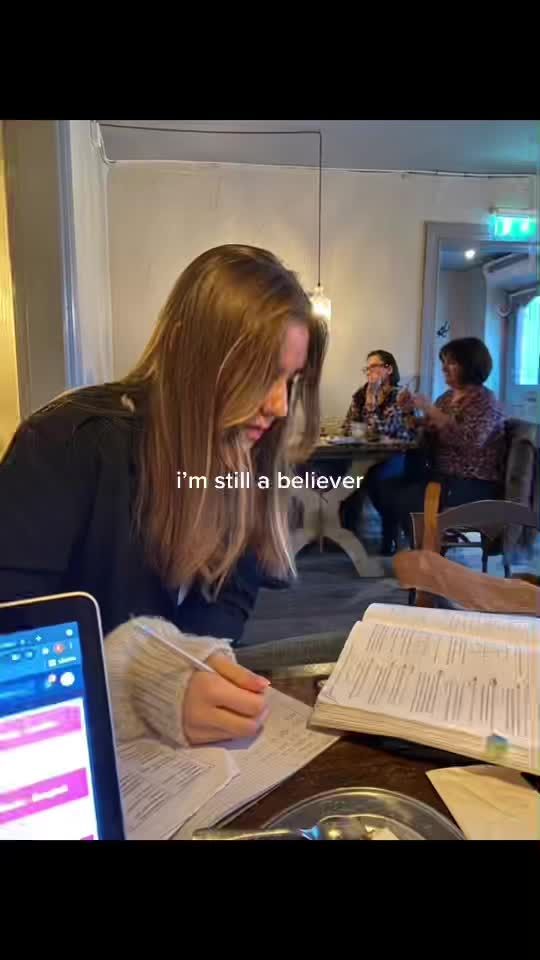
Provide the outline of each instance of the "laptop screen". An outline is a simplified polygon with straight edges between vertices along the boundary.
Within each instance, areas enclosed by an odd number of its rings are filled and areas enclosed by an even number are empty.
[[[88,737],[88,719],[82,663],[82,652],[77,622],[66,623],[0,635],[0,839],[33,840],[47,839],[98,840],[98,820]]]

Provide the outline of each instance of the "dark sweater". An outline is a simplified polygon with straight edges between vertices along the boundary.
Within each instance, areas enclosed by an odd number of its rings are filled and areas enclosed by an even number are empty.
[[[253,554],[246,554],[214,602],[207,601],[196,585],[178,606],[178,591],[168,589],[147,562],[139,538],[133,533],[132,514],[135,493],[137,440],[142,420],[135,416],[100,416],[71,402],[34,415],[20,429],[0,465],[0,602],[77,590],[89,592],[99,603],[105,634],[133,615],[157,615],[168,619],[186,632],[239,641],[247,618],[254,606],[259,585],[265,581]]]

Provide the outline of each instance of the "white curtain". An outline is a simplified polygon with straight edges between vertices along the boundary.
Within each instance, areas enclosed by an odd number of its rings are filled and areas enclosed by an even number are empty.
[[[73,209],[72,236],[73,243],[72,258],[74,310],[74,348],[75,360],[71,387],[104,382],[113,378],[113,347],[107,211],[107,166],[102,157],[99,147],[100,132],[96,122],[88,120],[70,120],[69,133]]]

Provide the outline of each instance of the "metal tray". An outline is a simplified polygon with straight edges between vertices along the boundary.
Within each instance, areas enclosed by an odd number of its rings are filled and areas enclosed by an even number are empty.
[[[264,824],[265,827],[309,827],[327,817],[334,816],[354,817],[362,820],[365,825],[377,828],[387,827],[400,840],[465,840],[464,836],[456,826],[430,806],[404,795],[382,789],[360,787],[356,788],[343,788],[325,792],[291,806]]]

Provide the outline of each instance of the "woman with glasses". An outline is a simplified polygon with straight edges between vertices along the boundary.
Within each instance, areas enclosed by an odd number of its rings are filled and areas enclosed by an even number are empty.
[[[368,435],[389,437],[393,439],[411,440],[414,434],[414,425],[398,404],[399,384],[400,375],[397,363],[393,355],[385,350],[376,350],[368,354],[367,364],[363,369],[367,382],[354,393],[343,426],[344,435],[349,434],[353,423],[361,423],[366,425]]]
[[[351,433],[355,423],[365,424],[368,438],[385,437],[406,442],[414,441],[416,433],[416,420],[413,411],[404,410],[398,402],[400,373],[393,354],[385,350],[374,350],[368,354],[367,363],[363,370],[367,382],[354,393],[343,426],[344,435]],[[344,526],[356,533],[364,493],[367,492],[374,507],[382,515],[382,539],[381,550],[384,555],[392,555],[396,548],[395,529],[381,509],[380,489],[389,480],[396,480],[405,476],[407,463],[405,453],[396,454],[371,468],[367,473],[362,487],[343,502],[341,518]]]

